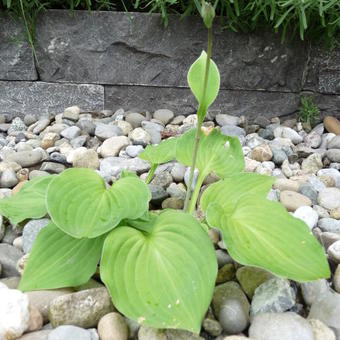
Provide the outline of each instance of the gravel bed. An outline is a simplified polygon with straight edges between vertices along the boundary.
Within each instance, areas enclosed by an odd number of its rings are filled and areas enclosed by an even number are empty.
[[[238,264],[229,256],[217,230],[209,229],[209,235],[215,246],[219,269],[214,295],[199,336],[178,330],[157,330],[141,326],[118,313],[113,306],[108,292],[98,278],[94,278],[82,287],[22,293],[16,289],[34,241],[39,231],[49,223],[48,218],[30,221],[24,225],[12,225],[0,215],[0,339],[51,340],[87,339],[118,340],[136,339],[143,340],[189,340],[193,339],[240,340],[244,339],[265,340],[331,340],[340,339],[340,124],[336,118],[329,117],[312,128],[293,119],[282,122],[277,118],[270,120],[262,118],[251,124],[243,117],[209,113],[209,119],[203,125],[207,127],[216,126],[225,134],[238,137],[243,147],[247,171],[274,176],[276,180],[268,198],[282,203],[294,216],[303,220],[324,247],[332,270],[332,279],[300,283],[276,277],[263,270]],[[83,112],[78,106],[65,108],[63,113],[41,117],[31,115],[7,121],[5,116],[0,116],[0,199],[19,191],[24,182],[38,176],[57,174],[70,167],[84,167],[94,169],[110,184],[117,179],[123,169],[135,172],[145,181],[151,164],[138,158],[138,154],[149,144],[157,144],[163,139],[181,134],[196,125],[196,116],[175,116],[171,110],[159,109],[153,113],[124,111]],[[152,193],[151,205],[153,209],[182,209],[190,170],[175,161],[159,166],[149,187]],[[206,179],[202,190],[218,179],[212,175]],[[96,307],[86,303],[90,297]]]

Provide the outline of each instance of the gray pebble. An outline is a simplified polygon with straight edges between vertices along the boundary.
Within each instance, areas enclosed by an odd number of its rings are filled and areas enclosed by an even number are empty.
[[[38,235],[39,231],[46,226],[50,221],[51,220],[45,218],[43,219],[31,220],[24,226],[23,233],[23,250],[25,254],[26,254],[30,252],[35,240]]]

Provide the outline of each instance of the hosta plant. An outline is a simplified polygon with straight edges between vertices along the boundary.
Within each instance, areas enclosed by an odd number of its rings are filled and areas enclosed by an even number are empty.
[[[159,328],[179,328],[198,333],[212,297],[217,273],[217,262],[213,245],[207,233],[205,225],[219,230],[230,255],[239,263],[263,268],[279,276],[301,281],[308,281],[327,277],[331,274],[322,248],[304,223],[290,215],[280,203],[267,200],[267,195],[274,181],[271,177],[244,172],[244,161],[241,144],[237,138],[223,135],[218,129],[203,129],[202,125],[208,108],[216,98],[219,90],[220,78],[217,66],[211,59],[211,25],[213,17],[213,7],[204,3],[202,13],[209,33],[207,53],[203,52],[190,68],[188,75],[188,83],[198,102],[197,127],[176,138],[170,138],[155,146],[148,146],[139,156],[151,163],[151,170],[145,183],[134,174],[123,172],[120,178],[110,186],[93,170],[74,168],[66,170],[58,175],[36,178],[27,182],[17,194],[10,198],[0,200],[0,210],[14,225],[30,218],[40,218],[48,214],[51,221],[39,234],[30,253],[19,287],[22,291],[78,286],[88,282],[100,265],[100,276],[110,293],[115,306],[121,313],[143,325]],[[166,209],[158,214],[149,210],[150,193],[147,184],[151,180],[158,165],[175,159],[191,169],[184,211]],[[207,188],[201,196],[200,207],[206,216],[203,225],[193,215],[204,178],[213,173],[221,179]],[[199,171],[195,186],[191,194],[194,168]]]

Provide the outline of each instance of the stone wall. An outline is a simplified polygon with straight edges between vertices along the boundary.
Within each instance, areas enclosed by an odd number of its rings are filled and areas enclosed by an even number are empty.
[[[41,14],[37,21],[35,46],[39,63],[35,63],[30,47],[24,38],[24,28],[10,18],[0,17],[0,114],[22,115],[27,113],[40,114],[59,112],[69,105],[77,105],[88,111],[107,109],[115,110],[119,108],[151,111],[160,108],[170,108],[177,114],[195,113],[196,103],[187,86],[186,74],[191,64],[206,47],[206,31],[199,17],[188,17],[181,21],[176,16],[170,17],[168,30],[162,26],[159,15],[136,13],[129,15],[124,13],[76,11],[72,18],[68,11],[51,10]],[[340,115],[340,49],[327,53],[317,46],[296,40],[281,44],[279,35],[266,32],[247,34],[224,31],[215,26],[213,57],[221,72],[221,91],[212,109],[234,115],[246,115],[252,120],[259,116],[271,117],[276,116],[287,117],[298,113],[301,93],[312,93],[323,114]]]

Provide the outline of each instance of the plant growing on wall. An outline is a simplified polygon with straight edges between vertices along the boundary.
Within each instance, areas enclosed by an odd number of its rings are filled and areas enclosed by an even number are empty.
[[[217,272],[217,262],[214,248],[204,226],[193,216],[201,186],[205,178],[213,172],[220,177],[219,181],[211,185],[202,195],[200,205],[209,226],[220,230],[230,255],[239,263],[264,268],[280,276],[300,281],[308,281],[330,276],[328,264],[322,248],[303,221],[293,217],[278,203],[265,199],[274,181],[271,177],[250,173],[244,173],[244,160],[241,146],[237,138],[222,135],[218,129],[202,130],[201,126],[208,109],[218,94],[220,78],[217,67],[211,59],[213,7],[203,1],[202,15],[208,30],[208,53],[203,52],[190,68],[187,81],[198,102],[198,126],[180,137],[168,139],[157,146],[148,146],[140,156],[152,164],[148,183],[158,165],[174,159],[191,168],[190,181],[187,192],[185,211],[165,210],[159,213],[149,211],[150,192],[146,184],[134,174],[123,172],[120,179],[108,187],[97,173],[89,169],[69,169],[58,175],[37,178],[27,182],[15,196],[0,201],[0,212],[16,224],[29,218],[40,218],[48,214],[52,220],[38,235],[31,252],[19,286],[22,291],[77,286],[86,283],[96,271],[99,261],[101,278],[110,292],[115,307],[126,316],[144,325],[159,328],[179,328],[198,333],[204,316],[212,298]],[[190,190],[194,167],[200,171],[192,194]]]

